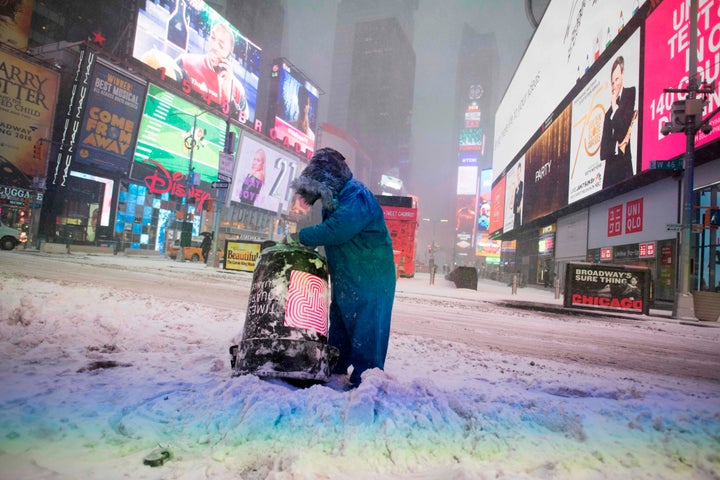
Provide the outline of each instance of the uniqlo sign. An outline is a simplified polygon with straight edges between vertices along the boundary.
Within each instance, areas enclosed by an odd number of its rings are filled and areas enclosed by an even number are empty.
[[[621,205],[617,205],[608,209],[608,221],[607,236],[609,237],[618,236],[622,234],[623,215],[623,208],[622,203]]]
[[[643,198],[640,198],[626,203],[626,225],[625,232],[626,234],[640,232],[643,230]]]
[[[655,256],[655,242],[648,243],[639,243],[639,258],[649,258]]]

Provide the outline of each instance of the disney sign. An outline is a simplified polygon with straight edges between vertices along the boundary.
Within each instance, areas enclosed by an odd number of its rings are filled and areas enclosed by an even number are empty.
[[[144,183],[152,194],[161,194],[168,193],[175,196],[193,198],[196,200],[196,210],[202,210],[204,202],[211,197],[210,193],[192,185],[188,191],[186,187],[186,180],[187,176],[180,172],[170,172],[161,164],[149,158],[143,162],[153,164],[156,168],[155,172],[151,175],[144,177]]]

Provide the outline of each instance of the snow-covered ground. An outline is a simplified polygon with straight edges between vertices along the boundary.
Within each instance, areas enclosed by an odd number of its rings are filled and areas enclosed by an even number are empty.
[[[508,286],[481,280],[478,291],[461,289],[440,278],[431,287],[426,276],[399,280],[386,372],[369,371],[358,389],[343,392],[341,377],[306,389],[250,376],[232,377],[227,348],[241,336],[251,275],[219,271],[202,265],[120,256],[43,255],[35,252],[0,252],[0,479],[490,479],[720,479],[720,328],[683,324],[658,311],[654,317],[603,317],[511,308],[506,302],[516,299],[556,307],[563,303],[548,290],[525,288],[512,297]],[[160,445],[171,457],[159,467],[144,466],[143,459]]]

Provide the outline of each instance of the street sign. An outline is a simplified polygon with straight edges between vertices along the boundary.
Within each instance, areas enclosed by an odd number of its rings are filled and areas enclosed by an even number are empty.
[[[682,229],[682,224],[666,224],[666,227],[667,231],[681,231]]]
[[[673,160],[650,160],[650,169],[671,170],[683,170],[683,159],[675,159]]]
[[[212,182],[211,186],[212,188],[221,189],[225,189],[229,188],[230,183],[229,182],[221,181],[215,181],[217,182]]]
[[[219,153],[218,179],[230,182],[234,164],[234,155],[223,152]]]

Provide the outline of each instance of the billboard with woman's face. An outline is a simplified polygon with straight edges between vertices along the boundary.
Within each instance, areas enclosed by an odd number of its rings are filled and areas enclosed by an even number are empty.
[[[293,198],[293,193],[289,184],[298,176],[303,168],[303,164],[295,158],[290,156],[283,151],[258,140],[248,134],[243,134],[237,158],[233,186],[231,193],[231,201],[273,212],[287,213]]]
[[[271,74],[269,112],[268,123],[274,131],[271,137],[282,139],[287,138],[290,145],[295,145],[300,154],[315,151],[315,144],[317,128],[318,102],[319,91],[316,86],[309,82],[301,72],[295,68],[286,60],[281,58],[276,60],[273,65]]]

